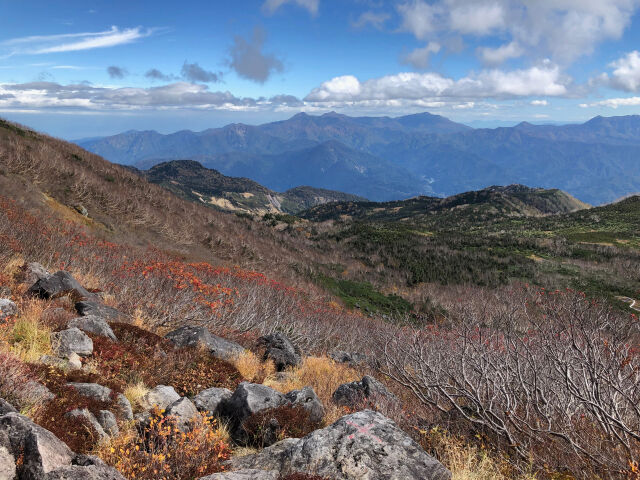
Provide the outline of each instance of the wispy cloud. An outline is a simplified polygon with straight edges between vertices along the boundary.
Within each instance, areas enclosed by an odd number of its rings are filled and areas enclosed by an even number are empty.
[[[272,14],[278,9],[282,6],[288,3],[298,4],[297,5],[308,10],[312,15],[316,15],[318,13],[319,5],[319,0],[266,0],[263,5],[262,10],[267,14]]]
[[[111,29],[99,32],[91,32],[37,36],[30,36],[10,39],[0,43],[0,52],[4,53],[3,57],[7,58],[16,55],[34,55],[78,51],[112,47],[130,43],[153,34],[158,29],[145,29],[141,27],[119,29],[121,28],[112,25]]]

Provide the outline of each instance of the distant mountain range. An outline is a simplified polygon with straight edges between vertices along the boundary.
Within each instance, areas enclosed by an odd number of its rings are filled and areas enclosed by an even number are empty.
[[[495,185],[516,183],[545,188],[559,188],[591,204],[601,204],[640,191],[640,116],[595,118],[583,124],[559,126],[522,123],[514,127],[490,129],[474,129],[439,116],[426,113],[395,118],[383,117],[351,117],[334,113],[316,116],[300,113],[287,120],[256,126],[234,124],[201,132],[182,131],[167,135],[152,131],[131,131],[109,137],[79,141],[81,146],[114,162],[147,168],[166,160],[189,158],[228,175],[250,178],[274,190],[283,191],[301,184],[327,189],[344,191],[378,201],[398,200],[420,195],[445,196]]]
[[[330,202],[354,202],[367,201],[367,199],[350,194],[305,186],[296,187],[281,193],[269,189],[250,179],[225,176],[216,170],[204,168],[199,162],[186,160],[160,163],[145,171],[135,169],[142,176],[152,183],[157,184],[171,191],[179,196],[223,211],[242,212],[262,215],[268,213],[285,213],[294,214],[313,207]]]

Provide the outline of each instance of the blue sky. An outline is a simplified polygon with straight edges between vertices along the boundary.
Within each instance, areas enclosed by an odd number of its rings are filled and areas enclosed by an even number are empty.
[[[233,122],[256,123],[285,118],[299,112],[322,113],[333,110],[350,115],[398,115],[427,111],[473,125],[512,124],[524,120],[540,123],[583,121],[597,115],[623,115],[640,113],[640,0],[283,0],[175,2],[109,1],[0,1],[0,115],[67,139],[111,134],[129,129],[169,131],[214,127]]]

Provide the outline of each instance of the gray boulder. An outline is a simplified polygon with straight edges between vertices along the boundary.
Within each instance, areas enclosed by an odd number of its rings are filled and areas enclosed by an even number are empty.
[[[66,384],[66,385],[76,390],[80,395],[102,402],[110,402],[113,400],[112,395],[112,390],[109,388],[98,384],[92,383],[79,383],[74,382]]]
[[[213,474],[205,477],[202,477],[198,480],[278,480],[279,476],[278,471],[244,470],[239,470],[231,472],[226,472]]]
[[[332,395],[332,399],[336,405],[353,407],[359,405],[363,402],[367,401],[377,405],[387,402],[397,404],[399,399],[392,393],[380,382],[373,377],[369,376],[364,376],[362,380],[340,385]]]
[[[5,480],[14,480],[16,477],[16,471],[15,458],[7,448],[8,447],[0,446],[0,479]]]
[[[68,328],[77,328],[83,331],[91,333],[111,339],[113,341],[118,341],[113,331],[107,322],[101,317],[94,315],[87,315],[81,317],[75,318],[69,321]]]
[[[276,369],[279,372],[284,370],[288,367],[298,366],[301,362],[301,357],[299,349],[284,335],[280,333],[274,333],[261,337],[257,343],[265,349],[264,360],[270,359],[275,363]]]
[[[155,406],[161,409],[166,409],[171,404],[180,399],[180,395],[170,386],[159,385],[148,392],[140,399],[140,405],[145,410],[150,410]]]
[[[316,394],[312,387],[308,386],[300,390],[295,390],[286,394],[285,397],[293,406],[301,406],[310,413],[309,419],[313,422],[321,422],[325,414],[324,406]]]
[[[32,381],[27,382],[26,389],[29,392],[28,397],[29,402],[33,404],[46,402],[54,398],[55,396],[46,386],[38,382],[32,380]]]
[[[367,359],[366,355],[360,353],[354,352],[334,351],[329,354],[330,358],[339,363],[345,363],[351,366],[357,366],[366,363]]]
[[[187,398],[183,397],[169,405],[166,410],[166,416],[171,416],[175,418],[177,428],[184,432],[188,431],[193,421],[199,414],[194,404]]]
[[[115,396],[110,388],[93,383],[69,383],[66,385],[75,389],[79,394],[98,401],[113,404],[117,409],[118,413],[123,420],[133,420],[133,411],[129,400],[122,394],[116,394]]]
[[[264,471],[278,471],[280,475],[285,476],[294,473],[309,473],[337,480],[449,480],[452,474],[439,462],[428,454],[391,420],[377,412],[367,410],[345,416],[330,426],[313,432],[302,439],[286,439],[256,454],[233,458],[231,462],[234,469],[252,469]]]
[[[218,388],[214,387],[205,390],[197,394],[194,399],[193,402],[196,408],[201,412],[205,412],[209,415],[218,416],[220,415],[222,405],[232,397],[233,393],[231,390],[224,388]]]
[[[252,415],[266,409],[275,408],[287,404],[287,400],[282,394],[271,388],[265,385],[242,382],[236,389],[230,399],[224,403],[222,409],[223,415],[229,417],[237,427],[246,419]]]
[[[39,297],[45,299],[52,299],[66,295],[70,295],[78,300],[94,298],[95,297],[77,282],[70,273],[63,271],[59,271],[52,275],[39,279],[33,286],[28,289],[27,294]]]
[[[99,466],[95,465],[85,466],[72,465],[72,466],[63,467],[47,474],[44,478],[44,480],[126,480],[118,471],[111,467],[104,465]]]
[[[90,356],[93,352],[93,342],[87,335],[77,328],[72,328],[58,332],[51,333],[51,340],[52,348],[57,355],[63,357],[68,357],[70,354],[75,353],[81,356]]]
[[[234,356],[244,352],[244,348],[240,345],[234,342],[216,336],[212,334],[204,327],[184,326],[167,334],[165,338],[170,341],[178,348],[198,347],[207,349],[211,354],[217,358],[226,360],[230,359]]]
[[[32,422],[27,417],[14,413],[9,413],[0,417],[0,445],[15,459],[22,457],[22,464],[17,468],[19,480],[41,480],[48,473],[65,466],[71,465],[74,454],[65,444],[50,432]]]
[[[123,320],[127,317],[115,308],[107,306],[97,301],[89,300],[76,302],[75,308],[79,315],[84,316],[88,316],[92,315],[113,321]]]
[[[20,281],[32,285],[42,279],[48,278],[51,274],[39,263],[35,262],[31,262],[20,267],[22,271],[20,277]]]
[[[18,413],[17,409],[12,405],[8,402],[1,398],[0,399],[0,416],[10,413]]]
[[[119,434],[119,428],[117,422],[116,416],[112,412],[108,410],[100,410],[95,416],[98,422],[106,434],[110,436],[114,436]]]
[[[83,420],[87,424],[91,426],[101,441],[109,437],[96,418],[89,410],[85,408],[86,409],[75,409],[69,412],[64,415],[65,417]]]
[[[12,301],[8,299],[0,298],[0,320],[3,320],[18,313],[18,309],[16,304]]]

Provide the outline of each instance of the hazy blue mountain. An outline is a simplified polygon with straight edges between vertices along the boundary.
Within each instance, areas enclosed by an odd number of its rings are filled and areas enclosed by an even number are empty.
[[[248,177],[274,190],[283,190],[302,184],[348,192],[376,200],[400,199],[424,193],[445,196],[493,185],[519,183],[537,187],[562,189],[591,204],[601,204],[640,191],[640,116],[595,118],[583,124],[561,125],[533,125],[525,122],[515,126],[490,129],[472,129],[439,116],[426,113],[395,118],[385,117],[351,117],[331,112],[317,117],[301,113],[287,120],[256,126],[234,124],[201,132],[182,131],[167,135],[151,132],[128,132],[110,137],[79,142],[84,147],[113,161],[148,168],[162,161],[184,158],[196,160],[227,175]]]

